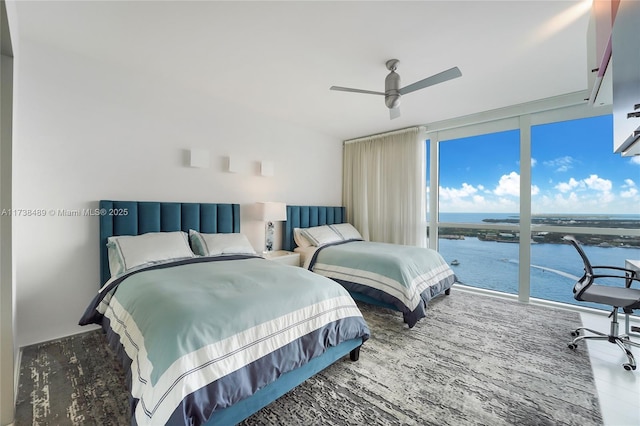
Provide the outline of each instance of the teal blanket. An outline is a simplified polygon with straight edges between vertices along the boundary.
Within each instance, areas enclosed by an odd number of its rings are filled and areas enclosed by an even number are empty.
[[[183,418],[186,424],[203,422],[217,409],[224,408],[250,395],[285,372],[296,368],[323,353],[326,348],[354,338],[368,338],[369,331],[354,301],[344,289],[331,281],[302,269],[259,258],[236,256],[230,260],[212,259],[203,262],[202,258],[172,263],[170,267],[157,267],[132,274],[105,288],[88,309],[82,322],[107,322],[111,332],[119,337],[119,342],[131,363],[131,393],[136,402],[134,423],[139,424],[164,424],[181,417],[184,412],[196,418]]]
[[[394,306],[405,315],[405,320],[411,328],[421,318],[425,316],[424,311],[429,300],[436,295],[448,290],[456,280],[454,272],[437,251],[428,248],[366,241],[347,241],[321,247],[316,252],[309,265],[309,269],[321,275],[334,279],[351,291],[360,293]]]

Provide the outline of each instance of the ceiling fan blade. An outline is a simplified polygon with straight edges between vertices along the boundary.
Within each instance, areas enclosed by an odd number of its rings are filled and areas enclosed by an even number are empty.
[[[359,93],[369,94],[380,95],[385,95],[385,93],[381,92],[371,91],[358,89],[342,87],[338,86],[331,86],[330,89],[331,90],[341,91]]]
[[[453,79],[462,76],[462,75],[458,67],[454,67],[447,70],[434,75],[399,89],[400,94],[402,95],[421,89]]]
[[[400,108],[398,107],[394,108],[391,108],[389,109],[390,113],[390,119],[392,120],[396,118],[400,117]]]

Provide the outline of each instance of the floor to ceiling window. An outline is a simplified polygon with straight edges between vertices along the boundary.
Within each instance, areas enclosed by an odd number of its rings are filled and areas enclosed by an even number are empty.
[[[439,222],[444,224],[439,229],[439,250],[445,259],[452,264],[460,282],[472,286],[514,293],[518,292],[518,251],[519,233],[517,229],[519,218],[519,130],[510,130],[440,141],[439,152],[440,169],[439,188]]]
[[[532,196],[532,239],[534,243],[531,252],[531,297],[578,304],[568,291],[583,272],[583,262],[573,247],[562,243],[562,236],[569,234],[573,235],[582,243],[583,248],[593,264],[624,266],[624,259],[640,259],[640,236],[629,235],[624,229],[637,229],[640,224],[640,162],[637,157],[624,157],[612,153],[612,141],[613,123],[611,114],[531,126],[532,183],[538,189]],[[593,306],[598,308],[610,309],[606,306]]]
[[[574,248],[561,240],[564,235],[573,234],[584,244],[585,250],[595,263],[623,266],[625,259],[640,259],[640,157],[626,158],[612,152],[612,118],[610,114],[596,115],[583,104],[564,108],[539,109],[531,114],[520,108],[521,114],[506,115],[492,123],[488,120],[457,127],[444,123],[443,130],[431,131],[428,146],[430,168],[428,229],[431,247],[435,247],[452,266],[462,283],[470,286],[516,294],[524,301],[531,297],[566,303],[575,303],[571,289],[576,279],[582,275],[582,263]]]

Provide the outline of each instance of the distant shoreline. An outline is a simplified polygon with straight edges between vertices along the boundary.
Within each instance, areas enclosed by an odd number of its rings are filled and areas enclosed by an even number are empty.
[[[605,228],[625,228],[629,229],[640,228],[640,219],[636,220],[632,219],[600,219],[588,217],[589,218],[564,217],[552,216],[554,217],[544,216],[532,217],[531,222],[537,225],[548,225],[571,226]],[[519,218],[509,219],[492,219],[488,218],[482,220],[482,222],[491,223],[500,223],[519,224]]]
[[[640,219],[602,219],[607,215],[603,215],[598,218],[591,216],[577,218],[569,215],[549,215],[547,216],[533,216],[531,222],[535,225],[546,225],[599,228],[617,228],[636,229],[640,228]],[[490,241],[510,243],[519,243],[519,233],[506,230],[502,232],[495,230],[486,230],[449,227],[442,230],[440,238],[451,239],[464,239],[464,237],[475,237],[483,241]],[[623,235],[603,235],[581,234],[577,236],[582,245],[605,247],[640,248],[640,237]],[[553,244],[567,244],[561,239],[569,233],[557,232],[537,232],[533,230],[532,235],[532,243]],[[500,224],[519,224],[519,218],[507,218],[497,219],[487,218],[482,220],[483,223]]]

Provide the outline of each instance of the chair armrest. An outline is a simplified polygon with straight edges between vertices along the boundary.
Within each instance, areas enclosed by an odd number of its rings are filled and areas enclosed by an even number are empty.
[[[612,266],[592,266],[592,269],[609,269],[623,271],[629,274],[632,278],[636,277],[637,274],[635,270],[632,270],[627,268]]]
[[[632,282],[635,281],[640,283],[640,278],[627,276],[603,274],[595,274],[591,276],[593,279],[600,278],[615,278],[624,279],[625,281],[625,286],[626,288],[630,288]]]
[[[636,278],[637,274],[635,270],[633,270],[626,268],[614,266],[592,266],[592,269],[607,269],[612,270],[623,271],[625,272],[626,280],[625,287],[628,288],[631,286],[631,282]]]

